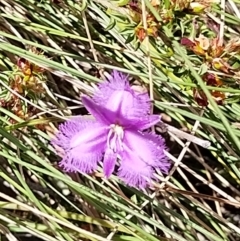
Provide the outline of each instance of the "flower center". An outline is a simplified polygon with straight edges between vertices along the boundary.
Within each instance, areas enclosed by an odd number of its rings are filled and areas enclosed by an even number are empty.
[[[123,127],[117,124],[112,124],[111,123],[110,128],[107,138],[107,147],[111,149],[112,151],[116,153],[119,150],[123,150],[123,143],[124,131]]]

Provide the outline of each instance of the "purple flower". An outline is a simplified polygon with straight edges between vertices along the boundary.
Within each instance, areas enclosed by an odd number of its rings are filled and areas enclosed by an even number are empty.
[[[82,100],[85,107],[94,118],[79,116],[75,117],[59,126],[59,131],[52,143],[62,148],[64,152],[64,156],[60,164],[66,171],[78,171],[84,173],[89,173],[96,169],[99,161],[103,160],[103,171],[106,177],[109,177],[113,172],[118,162],[118,175],[127,185],[144,189],[153,177],[154,172],[154,168],[159,168],[165,173],[169,171],[170,164],[163,151],[165,148],[165,142],[161,137],[146,130],[160,121],[159,115],[150,115],[150,100],[147,93],[137,93],[131,89],[126,75],[113,70],[113,73],[108,80],[99,85],[99,90],[95,92],[93,99],[83,95]]]

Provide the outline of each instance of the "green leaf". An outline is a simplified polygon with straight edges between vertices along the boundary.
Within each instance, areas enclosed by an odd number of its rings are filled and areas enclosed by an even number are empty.
[[[206,64],[202,64],[199,69],[198,72],[199,75],[201,76],[208,72],[208,66]]]
[[[116,20],[114,18],[110,17],[110,21],[109,24],[105,29],[105,31],[108,31],[112,29],[116,26]]]
[[[127,5],[130,1],[131,0],[119,0],[121,1],[117,1],[118,6],[121,6],[119,7]]]

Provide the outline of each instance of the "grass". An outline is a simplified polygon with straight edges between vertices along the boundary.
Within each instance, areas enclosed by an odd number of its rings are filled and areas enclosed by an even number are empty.
[[[194,240],[240,241],[239,215],[240,199],[240,171],[239,167],[240,145],[240,133],[239,126],[240,116],[239,59],[240,44],[236,41],[228,45],[234,37],[239,35],[239,2],[230,0],[212,3],[198,15],[185,1],[160,1],[156,8],[147,0],[140,1],[141,15],[137,22],[134,18],[139,16],[130,9],[125,1],[110,1],[102,0],[66,1],[3,0],[0,4],[0,98],[0,122],[0,160],[1,164],[0,171],[1,188],[0,193],[0,231],[4,241],[28,240],[28,236],[42,240],[60,241],[90,240],[139,241],[176,240],[181,241]],[[147,88],[154,103],[154,113],[164,113],[163,120],[169,125],[192,134],[191,138],[186,140],[169,129],[163,136],[166,137],[169,149],[166,153],[174,164],[168,176],[163,176],[160,172],[156,173],[157,181],[153,187],[142,192],[124,185],[114,174],[110,179],[103,178],[101,167],[91,175],[64,173],[58,165],[59,159],[49,141],[57,129],[57,125],[71,116],[85,113],[79,96],[83,93],[91,95],[94,89],[113,69],[128,73],[130,78],[138,81],[137,85]],[[202,34],[211,40],[215,38],[214,26],[218,27],[219,41],[224,44],[217,45],[217,50],[224,46],[229,48],[216,58],[227,61],[228,65],[214,66],[215,57],[210,60],[195,50],[181,44],[181,38]],[[222,83],[207,84],[203,75],[207,73],[216,74]],[[195,136],[212,144],[207,150],[193,143]],[[200,96],[207,104],[200,106],[194,91],[201,92]],[[219,101],[219,92],[225,94],[223,100]],[[171,16],[166,19],[166,8]],[[213,93],[218,93],[217,98]]]

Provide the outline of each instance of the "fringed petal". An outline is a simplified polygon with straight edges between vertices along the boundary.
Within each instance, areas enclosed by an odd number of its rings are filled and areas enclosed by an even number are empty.
[[[121,180],[129,186],[141,189],[145,189],[153,178],[153,174],[154,172],[151,166],[150,166],[141,159],[134,153],[129,149],[125,150],[120,154],[121,158],[121,164],[119,168],[118,175]]]
[[[168,172],[171,164],[167,158],[164,153],[165,146],[165,142],[160,136],[150,133],[146,133],[131,131],[125,131],[124,140],[124,151],[120,154],[121,158],[121,164],[118,175],[127,184],[138,188],[143,189],[147,186],[150,180],[153,179],[154,168],[158,168],[162,171],[166,173]]]
[[[59,130],[55,137],[51,140],[51,144],[55,146],[56,145],[60,147],[65,150],[70,148],[69,147],[70,141],[75,134],[80,132],[84,129],[87,128],[96,123],[96,121],[82,116],[77,116],[59,125]]]
[[[103,83],[99,85],[99,90],[94,93],[93,99],[95,102],[116,113],[116,117],[121,119],[121,117],[125,117],[125,119],[130,119],[142,117],[149,114],[151,104],[150,99],[147,92],[145,93],[138,93],[134,91],[131,87],[129,83],[126,75],[117,71],[114,71],[108,81],[104,81]]]
[[[88,173],[94,170],[97,166],[97,162],[101,160],[106,147],[106,143],[107,127],[93,120],[90,120],[82,117],[78,117],[68,121],[60,125],[58,134],[57,134],[52,142],[54,146],[56,145],[62,148],[64,152],[63,158],[60,164],[66,171],[78,171],[84,173]]]
[[[101,162],[102,156],[103,156],[101,151],[95,152],[91,154],[91,153],[86,154],[82,153],[82,154],[79,152],[77,148],[68,152],[60,162],[59,166],[63,168],[66,172],[73,172],[90,173],[97,169],[97,165],[100,160]]]
[[[167,173],[169,168],[170,168],[171,164],[168,159],[164,153],[164,150],[166,150],[166,147],[164,139],[159,135],[153,134],[155,133],[145,132],[125,131],[124,145],[125,147],[130,149],[134,154],[135,152],[135,156],[152,167],[160,168],[163,172]]]

